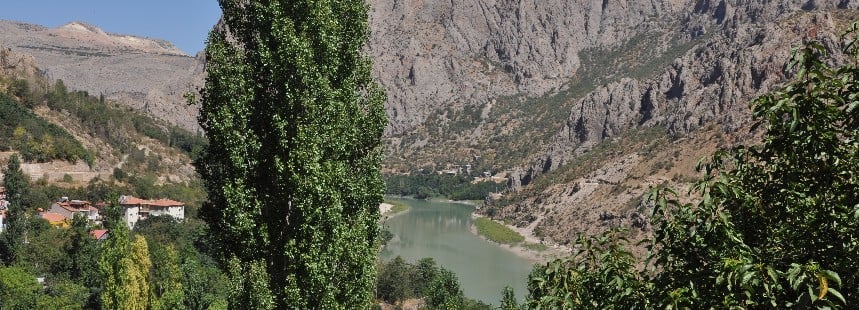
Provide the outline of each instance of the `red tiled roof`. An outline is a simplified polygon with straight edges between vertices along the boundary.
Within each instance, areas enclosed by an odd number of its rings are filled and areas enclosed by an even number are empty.
[[[159,200],[151,201],[151,205],[168,207],[173,206],[183,206],[184,204],[180,202],[168,199],[157,199]]]
[[[67,218],[64,216],[60,214],[51,212],[44,212],[39,215],[43,218],[47,220],[52,223],[61,222],[66,220]]]
[[[162,207],[181,206],[185,205],[181,202],[168,199],[146,200],[138,198],[131,196],[125,196],[125,199],[120,202],[121,205],[146,205]]]
[[[108,233],[108,230],[93,230],[88,233],[96,239],[101,239],[104,235]]]
[[[141,204],[148,204],[148,202],[150,201],[131,196],[125,196],[125,199],[119,203],[123,204],[134,205]]]

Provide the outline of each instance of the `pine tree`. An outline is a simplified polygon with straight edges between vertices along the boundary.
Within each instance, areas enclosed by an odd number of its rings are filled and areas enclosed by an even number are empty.
[[[200,123],[209,138],[209,144],[197,165],[209,195],[200,213],[219,242],[222,262],[234,261],[232,275],[247,275],[248,279],[232,279],[235,286],[254,289],[236,291],[233,300],[271,300],[279,308],[366,308],[372,296],[379,205],[384,187],[379,171],[382,151],[380,140],[386,121],[383,107],[384,93],[371,79],[371,62],[361,53],[368,38],[368,6],[362,1],[335,0],[323,1],[224,1],[220,3],[224,14],[223,30],[213,32],[208,39],[206,51],[208,76],[202,93]],[[251,291],[272,296],[247,296]]]

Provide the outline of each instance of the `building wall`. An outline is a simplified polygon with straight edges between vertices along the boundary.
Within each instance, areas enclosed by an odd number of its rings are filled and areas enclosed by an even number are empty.
[[[184,207],[181,206],[177,207],[163,207],[149,206],[149,217],[160,216],[170,216],[179,221],[184,220]]]
[[[56,213],[60,214],[69,219],[73,219],[74,217],[74,213],[58,205],[60,204],[57,203],[53,203],[55,204],[52,204],[50,209],[49,212]]]
[[[136,224],[139,220],[139,207],[135,206],[132,207],[126,206],[124,208],[123,218],[130,229],[133,229]]]

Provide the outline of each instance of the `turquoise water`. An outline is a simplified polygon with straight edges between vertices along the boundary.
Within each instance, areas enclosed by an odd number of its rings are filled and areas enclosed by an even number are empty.
[[[465,295],[470,298],[497,305],[500,303],[501,293],[504,286],[510,286],[514,288],[517,298],[521,302],[526,293],[527,276],[531,270],[533,263],[481,238],[470,232],[472,206],[463,204],[407,199],[394,199],[410,206],[410,210],[386,220],[384,224],[395,236],[382,251],[381,255],[384,260],[390,260],[398,255],[413,263],[424,257],[432,257],[440,265],[454,272],[458,277]]]

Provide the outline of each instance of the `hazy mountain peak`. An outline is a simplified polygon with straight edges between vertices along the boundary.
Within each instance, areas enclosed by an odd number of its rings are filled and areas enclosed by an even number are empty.
[[[68,23],[57,28],[59,30],[65,30],[81,32],[94,34],[107,36],[107,34],[101,29],[96,26],[88,24],[83,22],[77,21],[72,22]]]

